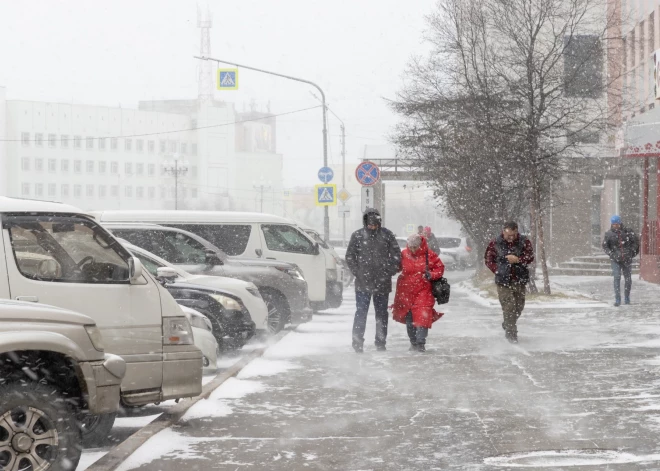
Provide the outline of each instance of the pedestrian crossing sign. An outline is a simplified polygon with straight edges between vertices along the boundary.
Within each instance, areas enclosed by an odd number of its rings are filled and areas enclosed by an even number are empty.
[[[337,206],[337,184],[319,184],[315,186],[315,201],[317,206]]]
[[[217,90],[238,90],[238,69],[233,68],[231,69],[218,69],[217,76]]]

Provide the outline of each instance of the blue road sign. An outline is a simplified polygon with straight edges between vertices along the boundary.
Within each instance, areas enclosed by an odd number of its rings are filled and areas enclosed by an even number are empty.
[[[317,206],[337,206],[337,186],[334,184],[320,184],[315,186],[315,201]]]
[[[365,161],[360,163],[356,169],[356,178],[361,185],[366,186],[372,186],[376,184],[380,179],[380,170],[377,165],[372,162]]]
[[[327,184],[328,183],[333,180],[334,174],[333,170],[329,167],[323,167],[319,170],[318,175],[318,177],[320,181]]]

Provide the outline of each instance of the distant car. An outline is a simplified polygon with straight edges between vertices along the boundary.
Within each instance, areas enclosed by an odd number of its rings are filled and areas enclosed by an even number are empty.
[[[326,299],[324,308],[336,308],[340,307],[343,301],[343,263],[332,245],[327,244],[319,233],[313,229],[304,227],[299,227],[319,245],[321,251],[325,254],[326,262]]]
[[[475,265],[476,261],[476,255],[473,249],[470,239],[465,237],[435,236],[443,254],[448,254],[453,256],[456,261],[457,269],[463,269]]]
[[[180,305],[182,310],[188,319],[192,327],[195,345],[201,350],[203,355],[202,364],[204,373],[211,373],[217,371],[217,361],[219,354],[219,346],[216,339],[213,334],[213,327],[209,318],[198,311],[184,305]]]
[[[445,253],[444,249],[441,248],[441,252],[439,256],[446,268],[454,268],[457,263],[455,257],[449,253]],[[407,238],[401,237],[397,237],[396,239],[402,251],[407,247]]]

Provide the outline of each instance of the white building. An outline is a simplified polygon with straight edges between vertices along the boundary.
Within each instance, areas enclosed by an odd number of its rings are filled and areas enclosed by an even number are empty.
[[[254,121],[240,123],[244,115],[236,112],[232,104],[218,102],[199,108],[195,100],[144,102],[136,109],[13,100],[6,100],[4,89],[0,88],[0,157],[5,162],[0,179],[0,192],[11,196],[67,202],[85,209],[170,209],[175,207],[175,192],[179,208],[199,209],[260,210],[256,204],[260,175],[264,176],[273,195],[263,207],[264,212],[281,214],[282,176],[282,156],[275,153],[275,119],[264,113]],[[165,170],[176,161],[178,166],[187,168],[187,173],[179,177],[176,186],[174,177]]]

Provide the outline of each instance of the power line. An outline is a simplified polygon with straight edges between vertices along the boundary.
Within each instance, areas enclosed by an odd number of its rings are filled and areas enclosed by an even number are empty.
[[[212,128],[222,127],[249,122],[257,121],[267,119],[304,112],[321,107],[321,105],[317,105],[311,107],[260,117],[219,124],[168,131],[149,133],[95,137],[85,136],[85,139],[89,139],[96,140],[110,138],[129,138],[155,136],[194,131]],[[26,140],[20,139],[0,139],[0,142],[37,142],[33,139]],[[66,140],[68,143],[69,139],[56,138],[55,142]],[[50,138],[48,142],[53,142]]]

